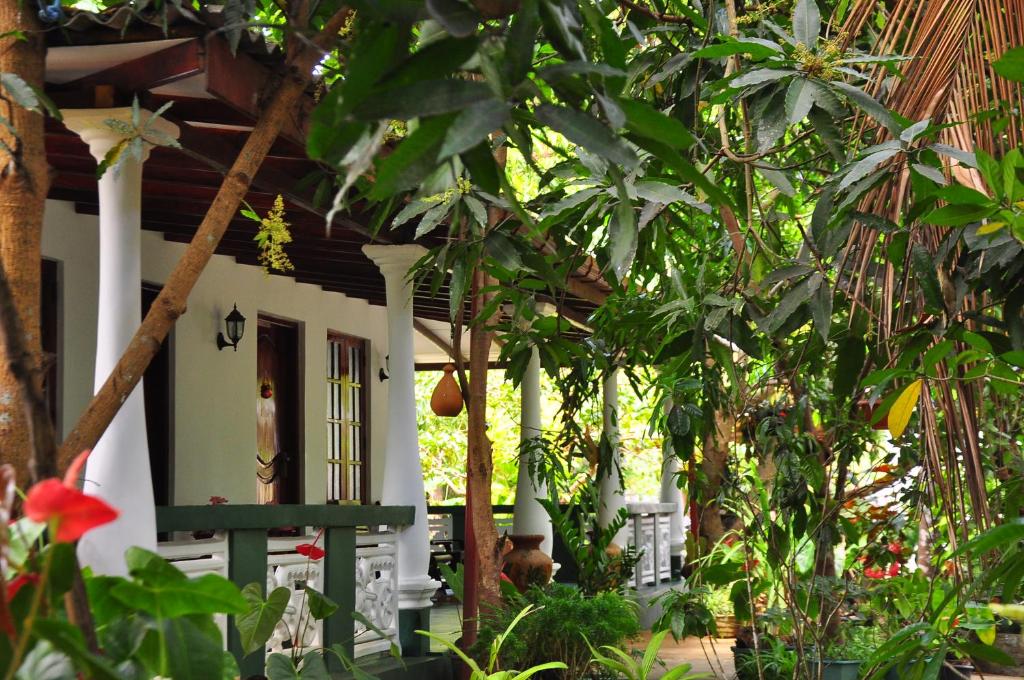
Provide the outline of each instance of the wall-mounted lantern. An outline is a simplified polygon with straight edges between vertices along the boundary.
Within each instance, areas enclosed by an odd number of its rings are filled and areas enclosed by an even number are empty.
[[[246,318],[237,310],[237,305],[234,305],[232,310],[225,319],[225,325],[227,336],[226,340],[223,332],[218,332],[217,341],[218,350],[222,350],[227,347],[231,347],[236,351],[239,342],[243,337]]]

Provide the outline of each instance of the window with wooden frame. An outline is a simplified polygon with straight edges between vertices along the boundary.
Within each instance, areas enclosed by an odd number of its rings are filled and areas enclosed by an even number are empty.
[[[367,446],[368,438],[367,423],[366,340],[338,333],[328,332],[327,347],[326,378],[328,391],[326,424],[327,432],[327,499],[329,503],[365,503],[367,498],[369,467]]]

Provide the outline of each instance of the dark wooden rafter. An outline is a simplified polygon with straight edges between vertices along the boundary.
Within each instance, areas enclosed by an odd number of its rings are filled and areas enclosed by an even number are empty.
[[[48,86],[48,93],[64,108],[88,108],[112,103],[127,106],[136,95],[143,107],[154,111],[170,100],[175,104],[162,116],[179,127],[181,149],[154,148],[143,169],[143,228],[162,232],[167,241],[184,242],[190,240],[262,108],[258,95],[275,76],[273,56],[248,54],[244,49],[233,55],[224,37],[217,32],[193,30],[186,25],[182,41],[65,84]],[[316,204],[312,182],[299,181],[322,170],[304,152],[305,127],[315,102],[310,94],[294,112],[254,179],[246,200],[258,214],[266,214],[280,194],[295,241],[285,249],[296,268],[286,276],[377,304],[385,304],[383,276],[361,251],[363,244],[405,242],[412,238],[411,230],[371,234],[368,215],[356,210],[334,217],[329,232],[325,225],[329,206]],[[50,197],[73,202],[80,213],[99,213],[94,161],[83,141],[52,120],[47,129],[47,153],[55,175]],[[573,299],[561,306],[566,316],[580,322],[607,294],[607,286],[592,272],[574,272],[567,283]],[[239,263],[258,266],[258,249],[253,240],[257,225],[240,215],[229,227],[216,253],[232,257]],[[442,286],[434,296],[427,284],[414,290],[416,315],[426,319],[449,321],[448,286]],[[155,88],[198,76],[209,98],[150,92]],[[452,356],[455,350],[440,337],[427,337]],[[76,36],[90,44],[109,41],[102,37]],[[427,247],[441,243],[444,237],[426,238]]]

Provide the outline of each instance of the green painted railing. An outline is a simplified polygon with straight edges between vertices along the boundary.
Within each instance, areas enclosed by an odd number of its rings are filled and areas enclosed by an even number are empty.
[[[401,527],[413,524],[415,513],[413,506],[291,505],[217,505],[211,506],[157,507],[157,529],[162,532],[217,530],[227,532],[229,578],[240,587],[256,581],[265,592],[267,577],[268,530],[283,527],[315,527],[324,529],[322,546],[326,553],[322,567],[324,594],[339,605],[338,611],[323,622],[323,647],[342,644],[351,656],[353,651],[355,598],[356,536],[357,528],[378,526]],[[263,674],[265,661],[262,651],[245,656],[233,620],[228,621],[228,648],[238,659],[242,677]],[[337,669],[336,659],[328,658],[332,668]]]

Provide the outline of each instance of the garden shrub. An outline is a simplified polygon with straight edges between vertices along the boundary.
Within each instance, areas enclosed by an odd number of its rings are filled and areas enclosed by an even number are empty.
[[[626,640],[640,632],[636,604],[617,592],[605,592],[587,597],[575,587],[559,584],[552,584],[545,588],[536,587],[507,599],[502,607],[482,615],[478,641],[474,651],[479,656],[486,653],[495,637],[504,631],[515,616],[528,604],[537,608],[518,625],[503,645],[499,660],[502,669],[523,669],[548,661],[563,661],[568,669],[546,672],[544,677],[571,679],[590,677],[591,653],[588,642],[596,648],[605,645],[619,646]]]

